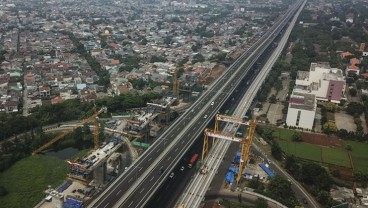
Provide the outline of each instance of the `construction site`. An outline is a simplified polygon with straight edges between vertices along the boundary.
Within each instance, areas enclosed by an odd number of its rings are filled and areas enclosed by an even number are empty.
[[[189,101],[196,97],[201,92],[196,92],[195,88],[197,80],[188,79],[180,81],[177,77],[177,70],[173,71],[173,95],[165,97],[154,102],[148,103],[146,107],[135,109],[130,109],[126,115],[118,116],[114,116],[109,120],[99,118],[100,114],[106,113],[108,109],[103,106],[98,112],[95,106],[95,112],[93,115],[79,123],[72,125],[61,125],[60,128],[67,129],[59,135],[33,152],[33,155],[40,153],[49,148],[53,143],[57,142],[78,128],[88,124],[90,129],[93,129],[94,147],[87,155],[81,158],[77,158],[66,160],[69,166],[69,171],[67,175],[67,180],[57,188],[47,187],[45,198],[35,207],[46,208],[81,207],[94,197],[95,194],[101,191],[112,181],[119,175],[124,172],[137,157],[149,147],[152,142],[163,132],[173,119],[173,115],[177,115],[186,110],[190,105],[190,103],[179,102],[178,98],[185,101]],[[208,84],[219,77],[225,68],[221,66],[202,75],[206,80],[205,84]],[[100,126],[103,121],[104,127],[103,131],[105,135],[108,135],[106,141],[99,141]],[[208,76],[212,78],[207,81]]]
[[[179,113],[187,108],[190,104],[181,103],[174,97],[168,96],[151,103],[147,103],[147,108],[131,109],[127,115],[121,116],[116,116],[108,120],[99,118],[100,114],[105,112],[109,109],[103,107],[88,118],[79,123],[72,125],[62,125],[58,127],[66,130],[44,145],[37,149],[32,154],[34,155],[42,152],[49,148],[52,144],[60,140],[73,131],[82,126],[88,124],[93,131],[94,148],[85,157],[66,160],[69,166],[69,170],[66,181],[57,188],[48,187],[45,197],[36,207],[46,208],[81,207],[87,202],[92,199],[94,195],[102,190],[119,175],[124,172],[137,157],[148,148],[163,131],[172,119],[172,113]],[[104,125],[103,133],[108,137],[103,141],[99,141],[100,126],[103,121]]]
[[[238,151],[234,152],[231,162],[227,165],[226,174],[224,180],[224,188],[234,191],[239,188],[245,190],[248,182],[249,181],[255,178],[266,183],[270,177],[274,177],[275,175],[269,168],[270,161],[251,153],[250,148],[253,141],[256,124],[256,120],[249,120],[247,116],[240,118],[232,116],[218,114],[215,118],[215,125],[214,129],[206,129],[204,132],[204,138],[202,154],[202,162],[203,164],[200,170],[200,174],[206,174],[208,167],[204,162],[208,153],[209,145],[214,144],[220,139],[239,143]],[[229,124],[222,130],[220,130],[221,121]]]

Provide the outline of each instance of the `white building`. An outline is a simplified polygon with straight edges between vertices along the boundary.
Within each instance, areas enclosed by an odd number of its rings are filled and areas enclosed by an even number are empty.
[[[313,127],[317,104],[316,100],[316,96],[312,94],[308,94],[296,92],[294,91],[290,98],[289,103],[288,111],[286,120],[286,124],[289,126],[298,127],[305,129],[312,129]]]
[[[296,82],[296,86],[294,87],[294,91],[303,93],[314,94],[318,101],[327,101],[335,103],[340,103],[340,100],[346,99],[344,92],[345,92],[346,82],[345,78],[341,69],[331,68],[328,63],[311,63],[310,70],[309,72],[303,71],[298,71]]]

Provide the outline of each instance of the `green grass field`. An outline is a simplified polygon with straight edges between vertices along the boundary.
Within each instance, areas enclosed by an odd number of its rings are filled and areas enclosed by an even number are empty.
[[[5,187],[9,194],[3,197],[0,197],[0,206],[9,208],[24,207],[32,207],[38,203],[46,195],[42,192],[46,190],[48,185],[50,185],[54,188],[60,185],[66,179],[67,169],[67,163],[55,157],[46,157],[42,155],[36,155],[21,160],[14,164],[11,168],[0,174],[0,186]]]
[[[286,154],[292,154],[298,157],[309,160],[320,162],[321,158],[321,152],[320,147],[305,143],[291,142],[280,140],[282,141],[279,141],[280,146],[282,149]]]
[[[368,173],[368,153],[367,155],[368,148],[368,144],[364,143],[357,142],[353,141],[345,141],[343,142],[344,146],[349,145],[351,145],[352,149],[351,153],[353,161],[355,171],[360,171]]]
[[[324,147],[322,148],[323,162],[337,165],[350,168],[350,164],[348,154],[345,150],[343,150],[335,148]]]
[[[272,128],[274,131],[272,135],[273,135],[273,137],[280,139],[291,141],[292,139],[292,135],[293,135],[295,131],[294,131],[287,129],[282,129]]]
[[[270,128],[274,131],[272,135],[276,138],[279,144],[283,151],[287,154],[292,154],[300,158],[314,161],[321,162],[321,154],[322,152],[323,162],[337,165],[350,168],[350,164],[347,150],[344,148],[349,144],[352,148],[351,154],[353,161],[355,171],[360,171],[368,173],[368,156],[367,152],[368,148],[368,144],[352,141],[343,141],[343,146],[334,148],[328,147],[324,147],[316,145],[309,144],[301,142],[292,142],[292,136],[295,131],[288,129],[283,129],[267,127],[263,128]]]

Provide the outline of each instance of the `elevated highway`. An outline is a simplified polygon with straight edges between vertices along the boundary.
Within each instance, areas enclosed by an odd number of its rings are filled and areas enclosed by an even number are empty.
[[[221,140],[214,144],[206,159],[204,160],[202,165],[208,166],[208,172],[205,174],[196,173],[190,183],[186,188],[181,197],[178,201],[175,207],[181,207],[185,208],[194,207],[199,207],[205,197],[205,195],[213,179],[217,173],[219,167],[230,145],[229,141]],[[247,101],[254,99],[262,83],[266,78],[268,74],[286,45],[288,38],[301,11],[305,4],[305,1],[294,17],[286,30],[277,47],[272,54],[245,93],[236,109],[235,110],[233,116],[239,117],[243,117],[251,104]],[[304,193],[299,187],[292,187],[300,190],[296,193],[303,193],[303,196],[308,199],[309,203],[313,207],[318,207],[318,206],[309,195]],[[279,207],[287,207],[269,199],[274,203],[279,205]],[[226,127],[223,129],[230,129],[232,126]],[[280,175],[287,176],[286,174],[280,173]],[[276,169],[278,173],[280,168]],[[276,166],[272,163],[272,167]]]
[[[135,207],[144,207],[150,198],[159,187],[163,181],[167,179],[172,170],[187,151],[192,145],[197,137],[202,134],[204,129],[223,105],[229,98],[239,84],[251,71],[252,66],[281,32],[285,26],[294,15],[304,1],[298,1],[288,9],[284,15],[274,22],[275,23],[256,43],[240,56],[216,82],[209,87],[200,98],[163,133],[144,154],[143,154],[129,167],[125,173],[120,176],[87,207],[122,207],[126,208]]]

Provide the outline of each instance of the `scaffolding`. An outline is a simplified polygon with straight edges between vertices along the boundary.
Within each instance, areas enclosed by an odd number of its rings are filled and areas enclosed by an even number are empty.
[[[240,181],[243,170],[249,157],[250,152],[250,148],[253,140],[256,124],[256,120],[251,120],[247,121],[241,118],[236,117],[232,116],[224,115],[217,114],[215,118],[215,126],[214,130],[206,128],[204,131],[204,140],[202,152],[202,163],[208,154],[209,144],[209,137],[212,137],[212,146],[218,141],[214,138],[222,139],[235,142],[239,142],[241,147],[241,157],[239,165],[239,170],[238,174],[236,178],[236,187]],[[240,125],[244,125],[249,126],[248,130],[248,134],[239,137],[236,132],[232,133],[232,131],[229,133],[224,132],[219,129],[219,121],[228,122],[234,127],[239,128]]]

